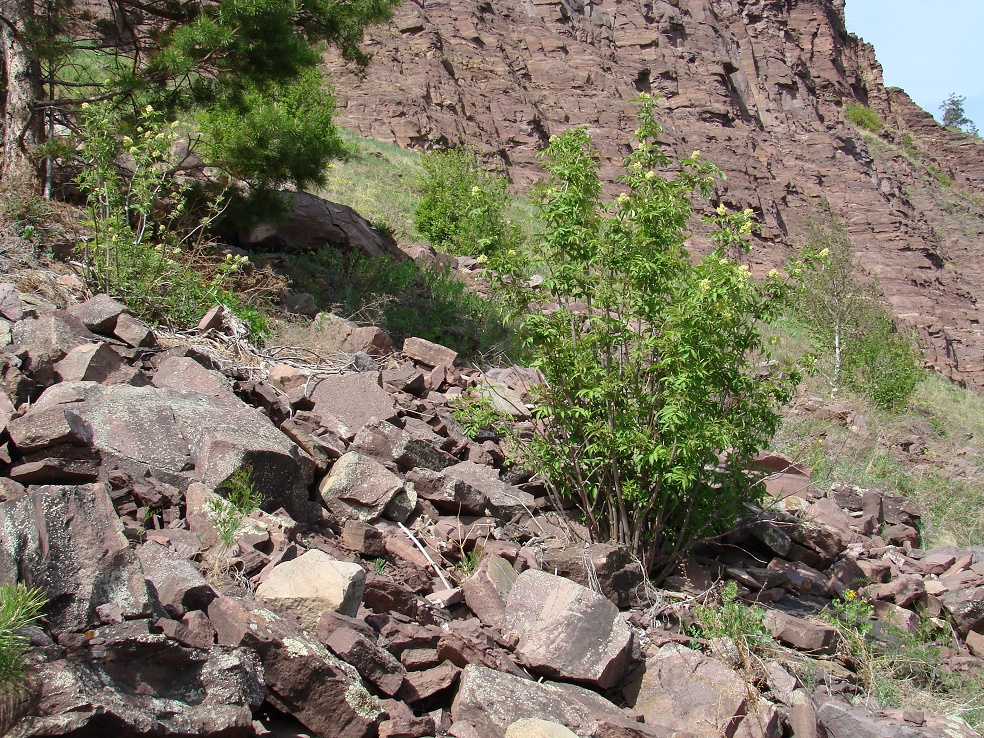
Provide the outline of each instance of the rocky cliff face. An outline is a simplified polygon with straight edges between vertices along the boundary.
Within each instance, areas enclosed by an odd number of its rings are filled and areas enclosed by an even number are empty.
[[[363,75],[328,58],[339,99],[339,121],[364,135],[422,148],[467,142],[500,159],[520,192],[542,175],[536,157],[550,135],[572,126],[588,126],[604,159],[603,172],[613,193],[619,164],[635,126],[633,98],[643,91],[660,95],[666,148],[684,156],[698,148],[728,175],[717,189],[716,200],[734,208],[753,207],[764,227],[751,261],[758,270],[782,263],[825,198],[848,226],[864,272],[878,278],[886,300],[903,322],[917,329],[931,362],[943,373],[970,386],[984,387],[984,344],[976,305],[983,281],[976,264],[984,231],[984,143],[943,129],[901,91],[885,88],[873,48],[845,31],[843,0],[588,0],[406,0],[392,24],[374,29],[366,40],[374,61]],[[887,122],[880,136],[862,136],[844,117],[846,104],[857,100],[875,109]]]

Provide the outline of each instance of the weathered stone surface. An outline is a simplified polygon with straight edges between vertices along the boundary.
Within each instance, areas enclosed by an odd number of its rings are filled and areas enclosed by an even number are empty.
[[[562,577],[534,570],[527,570],[518,577],[512,587],[507,600],[503,630],[517,634],[516,656],[535,672],[549,677],[583,682],[607,689],[620,682],[624,675],[631,649],[632,633],[614,605],[606,598]]]
[[[54,365],[55,374],[59,381],[93,381],[105,384],[126,383],[133,381],[139,373],[137,370],[124,364],[120,355],[104,342],[79,346],[73,349],[61,360]]]
[[[510,562],[499,556],[491,555],[484,557],[471,575],[461,583],[461,589],[466,603],[473,613],[487,626],[502,629],[506,615],[507,599],[518,575]]]
[[[263,415],[234,397],[211,396],[193,392],[125,385],[104,386],[90,382],[64,382],[49,388],[24,418],[30,418],[34,413],[68,411],[77,414],[92,427],[93,444],[102,454],[141,476],[149,468],[157,479],[183,487],[195,476],[209,487],[215,487],[247,463],[253,466],[252,482],[271,507],[283,507],[297,520],[318,520],[321,515],[320,505],[307,499],[314,463]]]
[[[576,734],[566,727],[560,724],[535,718],[525,718],[512,723],[505,732],[505,738],[577,738]]]
[[[431,367],[444,366],[454,366],[457,359],[457,352],[441,345],[417,337],[405,338],[402,351],[404,355],[418,363]]]
[[[505,517],[531,510],[535,504],[535,498],[527,492],[502,481],[495,469],[468,461],[464,461],[447,468],[443,471],[450,477],[462,480],[487,498],[491,507],[496,513]]]
[[[396,406],[391,396],[382,389],[380,374],[376,372],[362,372],[360,373],[320,377],[309,382],[307,396],[314,405],[314,412],[335,417],[344,425],[356,432],[373,418],[386,421],[396,418]]]
[[[429,699],[453,686],[458,680],[461,669],[449,662],[444,662],[438,666],[422,671],[410,672],[405,675],[403,685],[396,697],[411,704],[415,704]]]
[[[820,655],[832,655],[836,650],[839,639],[837,631],[832,627],[810,622],[778,611],[769,611],[764,620],[766,626],[778,640],[798,650]]]
[[[545,545],[542,554],[542,569],[572,580],[587,587],[592,578],[588,571],[590,565],[602,593],[620,608],[628,607],[636,601],[637,590],[641,590],[643,579],[641,567],[633,563],[626,547],[605,543],[596,543],[583,546],[573,545]]]
[[[406,483],[412,484],[418,496],[431,502],[441,510],[452,513],[470,515],[484,515],[489,506],[489,499],[485,494],[462,479],[424,468],[416,468],[406,474]]]
[[[984,621],[984,588],[963,588],[958,590],[946,592],[940,595],[940,599],[951,618],[959,634],[964,637],[970,630],[977,629]]]
[[[206,368],[190,357],[170,356],[159,362],[152,382],[155,387],[182,392],[191,392],[225,399],[231,401],[235,398],[228,379],[220,373]]]
[[[520,394],[501,383],[485,379],[476,386],[474,390],[477,396],[488,400],[497,412],[517,420],[530,419],[530,412]]]
[[[419,440],[391,423],[377,420],[367,424],[358,432],[349,450],[373,458],[392,469],[405,472],[418,467],[438,471],[458,462],[456,458],[423,440]]]
[[[270,693],[267,699],[279,709],[293,715],[309,729],[321,736],[336,736],[340,738],[367,738],[375,732],[382,715],[377,699],[366,690],[355,668],[338,659],[306,632],[282,617],[256,603],[220,596],[209,605],[208,616],[216,631],[219,644],[252,648],[258,653],[262,661],[265,681]]]
[[[103,335],[112,335],[118,317],[124,313],[132,315],[131,311],[122,304],[105,294],[100,293],[82,303],[70,306],[67,311],[80,320],[88,329]]]
[[[45,592],[51,603],[48,620],[52,632],[83,630],[99,620],[95,608],[110,601],[119,605],[123,613],[132,616],[149,613],[150,601],[140,564],[123,535],[122,526],[104,484],[81,486],[53,486],[34,489],[18,500],[0,504],[0,583],[27,581]]]
[[[818,716],[829,738],[944,738],[972,738],[977,734],[965,721],[957,717],[948,717],[924,714],[925,723],[920,726],[905,723],[900,720],[887,720],[883,717],[875,718],[861,708],[851,707],[833,700],[828,700],[819,707]]]
[[[219,735],[229,738],[245,738],[252,734],[252,711],[259,709],[265,697],[263,670],[256,654],[247,648],[185,647],[164,634],[151,632],[145,619],[96,629],[82,658],[55,660],[39,665],[32,675],[41,690],[33,710],[7,736],[14,738],[63,735],[166,736]]]
[[[96,339],[95,335],[91,333],[79,319],[64,311],[57,310],[42,315],[37,318],[26,318],[14,324],[12,330],[12,339],[14,344],[36,347],[46,352],[52,361],[59,361],[72,349]]]
[[[406,493],[401,479],[375,460],[351,450],[336,461],[330,472],[319,485],[319,492],[324,505],[344,517],[348,511],[365,521],[372,521],[382,516],[397,496]],[[398,522],[407,519],[405,514]]]
[[[316,632],[322,613],[328,609],[351,617],[356,615],[363,595],[365,584],[365,571],[358,565],[335,560],[322,551],[311,549],[296,559],[279,564],[273,569],[256,591],[257,598],[288,608],[298,613],[305,628],[312,633]]]
[[[722,735],[732,735],[745,711],[748,688],[731,668],[710,657],[677,644],[669,644],[661,648],[645,661],[644,669],[631,675],[623,691],[628,704],[645,716],[646,721],[679,730],[685,730],[700,738],[718,738]]]
[[[403,664],[364,634],[348,627],[339,627],[332,631],[322,642],[337,656],[355,667],[361,676],[373,684],[385,695],[392,696],[398,692],[404,681],[407,671]]]
[[[70,408],[59,406],[46,409],[34,407],[26,414],[9,422],[7,429],[11,439],[20,452],[25,454],[39,451],[52,446],[63,444],[85,447],[93,445],[93,429],[84,417]]]
[[[596,693],[574,685],[551,682],[535,682],[480,666],[468,665],[462,673],[459,689],[451,710],[454,723],[463,722],[474,726],[482,738],[502,738],[511,725],[518,720],[534,717],[563,725],[585,738],[601,738],[609,736],[624,738],[642,738],[646,736],[659,736],[669,738],[671,731],[659,730],[659,722],[653,721],[653,725],[645,725],[632,721],[617,707]]]
[[[180,616],[187,610],[205,610],[217,594],[194,565],[155,542],[148,542],[137,548],[137,556],[141,563],[144,575],[151,588],[151,593],[173,614]]]
[[[14,285],[5,282],[0,284],[0,316],[12,322],[16,322],[20,320],[24,317],[24,308],[19,294]]]

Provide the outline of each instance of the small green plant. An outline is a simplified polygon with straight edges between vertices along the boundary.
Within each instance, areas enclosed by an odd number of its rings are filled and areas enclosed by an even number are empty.
[[[453,399],[452,417],[460,423],[465,434],[473,439],[483,430],[495,430],[502,426],[503,419],[489,398],[481,396],[473,390],[469,390]]]
[[[26,684],[24,657],[27,647],[27,639],[20,631],[38,622],[48,599],[41,590],[34,588],[26,588],[22,583],[0,585],[0,695],[9,695],[21,693]]]
[[[737,585],[730,580],[721,590],[716,600],[694,605],[693,610],[696,620],[691,629],[693,635],[708,640],[727,639],[734,643],[737,650],[739,662],[742,668],[750,673],[754,671],[756,657],[765,649],[774,643],[773,636],[764,623],[765,612],[760,608],[747,605],[739,600],[737,594]]]
[[[929,173],[938,183],[944,187],[950,187],[952,184],[952,180],[947,174],[937,167],[933,165],[927,164],[926,168]]]
[[[225,494],[224,499],[210,499],[208,507],[214,524],[219,534],[220,539],[227,550],[235,544],[239,532],[245,519],[260,507],[263,501],[262,493],[257,490],[252,480],[252,466],[248,464],[234,472],[215,489]]]
[[[457,567],[461,574],[462,579],[466,578],[472,574],[476,569],[481,560],[482,551],[477,548],[470,551],[463,553]]]
[[[845,118],[858,127],[876,134],[880,132],[884,124],[882,118],[873,110],[859,103],[850,103],[846,106],[845,113]]]
[[[492,256],[513,245],[519,238],[519,229],[505,217],[504,212],[509,200],[507,180],[502,176],[486,172],[483,168],[477,152],[467,147],[426,154],[421,162],[424,172],[419,185],[422,197],[414,213],[414,224],[417,230],[435,245],[452,254],[476,256]]]
[[[381,575],[385,573],[388,563],[385,558],[375,558],[373,563],[375,572]]]

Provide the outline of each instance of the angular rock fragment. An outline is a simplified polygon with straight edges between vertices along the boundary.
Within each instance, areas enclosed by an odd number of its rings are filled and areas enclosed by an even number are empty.
[[[403,664],[365,635],[347,627],[341,627],[332,631],[323,642],[332,653],[355,667],[361,676],[376,686],[382,693],[391,697],[397,693],[403,684],[407,671]]]
[[[298,613],[305,628],[312,633],[316,632],[322,613],[328,609],[352,617],[356,615],[363,596],[365,584],[365,572],[360,566],[335,560],[322,551],[311,549],[296,559],[277,565],[256,590],[257,598],[285,607]]]
[[[406,493],[401,479],[387,469],[377,461],[354,451],[349,451],[339,459],[319,486],[320,497],[326,507],[344,516],[347,508],[364,521],[372,521],[382,516],[397,496]]]
[[[373,458],[392,469],[405,472],[420,467],[438,471],[458,462],[453,456],[417,438],[388,422],[382,421],[374,421],[362,427],[351,445],[350,450]]]
[[[668,644],[647,659],[643,670],[631,676],[623,691],[628,704],[645,716],[646,721],[691,733],[698,738],[718,738],[722,735],[732,735],[745,712],[748,688],[732,669],[715,659],[677,644]]]
[[[471,575],[462,583],[461,588],[466,603],[473,613],[487,626],[502,629],[505,619],[508,596],[517,578],[517,574],[511,563],[499,556],[493,555],[484,557]]]
[[[95,629],[81,658],[53,660],[39,664],[33,676],[41,690],[36,705],[7,736],[11,738],[25,738],[60,735],[167,736],[217,735],[244,736],[251,734],[252,712],[260,707],[266,694],[263,671],[256,654],[248,648],[186,647],[163,633],[153,633],[146,619]]]
[[[596,693],[574,685],[547,681],[537,682],[500,672],[481,666],[469,665],[462,671],[459,689],[451,710],[454,723],[467,723],[475,727],[477,734],[483,738],[504,736],[509,727],[518,720],[534,717],[563,725],[581,736],[595,738],[614,736],[621,738],[638,738],[649,737],[670,738],[671,732],[660,728],[660,723],[654,719],[652,726],[633,722],[616,706]]]
[[[262,662],[265,681],[270,693],[267,699],[280,710],[294,716],[309,729],[320,735],[341,738],[366,738],[374,734],[383,715],[378,700],[367,691],[354,667],[340,660],[298,626],[256,603],[219,596],[209,607],[208,616],[216,630],[219,644],[246,647],[257,651]]]
[[[405,338],[402,351],[405,356],[421,364],[432,367],[443,366],[453,366],[457,358],[457,352],[438,344],[417,337]]]
[[[361,372],[352,374],[325,376],[314,379],[308,384],[307,396],[313,404],[313,411],[318,414],[335,416],[343,425],[356,431],[374,418],[383,421],[395,420],[397,413],[396,405],[392,398],[382,387],[379,372]]]
[[[105,294],[101,293],[82,303],[68,307],[68,313],[76,317],[90,330],[103,335],[112,335],[113,330],[120,315],[127,314],[132,315],[131,311],[122,304]]]
[[[534,672],[553,678],[582,682],[606,689],[620,682],[625,672],[631,650],[632,633],[614,605],[605,597],[564,578],[538,571],[529,570],[522,573],[513,584],[507,600],[503,631],[515,633],[519,640],[516,649],[516,656]]]

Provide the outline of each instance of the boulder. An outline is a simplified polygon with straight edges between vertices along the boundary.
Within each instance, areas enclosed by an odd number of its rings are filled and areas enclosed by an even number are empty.
[[[109,344],[103,343],[81,345],[73,349],[61,360],[53,365],[57,380],[65,382],[80,381],[93,381],[105,384],[128,383],[133,382],[139,374],[135,368],[125,365],[120,355]]]
[[[361,602],[365,585],[365,571],[358,565],[335,560],[320,550],[312,549],[295,559],[280,564],[273,568],[256,591],[257,598],[292,610],[298,613],[305,628],[312,633],[316,632],[322,613],[328,609],[349,616],[356,616]]]
[[[205,610],[217,594],[213,588],[192,563],[167,549],[158,543],[150,541],[137,548],[137,555],[152,593],[169,612],[179,617],[189,610]]]
[[[105,484],[78,486],[51,486],[34,488],[18,500],[0,504],[0,584],[21,581],[42,588],[51,603],[48,609],[47,622],[51,632],[80,631],[99,621],[95,608],[107,603],[116,603],[124,615],[131,617],[150,613],[150,600],[140,563],[123,534],[123,529]]]
[[[19,294],[13,284],[4,282],[0,284],[0,316],[12,322],[20,321],[24,316],[24,308]]]
[[[157,345],[157,339],[152,329],[147,324],[124,312],[117,318],[112,334],[128,345],[134,348],[151,348]]]
[[[403,684],[407,671],[403,664],[388,652],[381,648],[365,634],[348,627],[338,627],[331,631],[323,641],[324,645],[337,656],[355,667],[361,676],[371,683],[384,694],[391,697],[397,693]]]
[[[249,463],[253,468],[251,480],[270,508],[283,507],[293,518],[304,521],[317,521],[322,517],[320,504],[308,500],[308,487],[313,476],[314,462],[282,433],[261,413],[233,396],[215,396],[166,388],[119,385],[105,386],[91,382],[63,382],[48,389],[22,419],[29,424],[39,413],[71,411],[92,427],[93,444],[104,458],[138,478],[149,472],[158,479],[184,489],[195,478],[212,488],[217,487],[233,473]]]
[[[33,708],[6,737],[23,738],[60,735],[123,736],[177,736],[210,735],[238,738],[252,736],[252,712],[261,706],[266,694],[263,671],[258,656],[251,649],[208,646],[186,647],[162,633],[152,633],[148,620],[138,620],[96,629],[77,657],[41,662],[31,675],[40,688]]]
[[[312,380],[307,386],[307,396],[314,406],[313,411],[318,414],[334,416],[345,426],[356,431],[374,418],[383,421],[394,420],[397,415],[396,405],[392,397],[382,388],[380,372],[362,372],[351,374],[322,376]]]
[[[26,318],[14,324],[12,330],[13,343],[22,346],[32,346],[42,350],[54,361],[58,361],[65,357],[72,349],[98,339],[78,318],[64,311],[56,310],[34,318]]]
[[[821,705],[817,713],[820,721],[829,738],[973,738],[978,735],[965,721],[958,717],[937,715],[923,713],[923,724],[918,726],[901,720],[893,720],[880,716],[876,718],[860,707],[852,707],[835,700],[828,700]]]
[[[457,459],[423,440],[417,439],[410,434],[388,422],[376,420],[362,426],[349,449],[375,459],[391,469],[405,472],[419,467],[437,471],[457,463]]]
[[[377,699],[366,690],[355,668],[339,659],[298,626],[254,602],[219,596],[209,607],[208,616],[216,631],[219,645],[250,647],[258,653],[263,665],[264,678],[269,691],[268,701],[278,709],[295,717],[310,730],[325,738],[368,738],[373,735],[383,714]]]
[[[503,631],[517,634],[518,642],[515,652],[520,661],[537,673],[553,678],[583,682],[606,690],[622,680],[631,653],[632,633],[616,607],[605,597],[562,577],[535,570],[528,570],[519,575],[507,598]]]
[[[616,706],[596,693],[575,685],[546,681],[538,682],[475,665],[467,665],[461,675],[459,689],[450,711],[455,723],[467,723],[474,726],[480,738],[504,738],[507,729],[520,719],[537,718],[565,726],[583,738],[638,738],[651,737],[670,738],[670,731],[660,730],[658,720],[652,725],[645,725],[632,721]]]
[[[512,723],[505,732],[505,738],[577,738],[576,734],[561,724],[536,718],[525,718]]]
[[[83,447],[93,446],[93,429],[84,417],[69,407],[61,406],[40,409],[36,406],[26,414],[8,422],[7,431],[14,444],[22,454],[36,452],[52,446],[64,444]]]
[[[608,543],[577,545],[551,545],[549,541],[543,548],[541,569],[560,575],[587,587],[592,580],[597,581],[601,592],[620,608],[628,607],[638,600],[637,590],[641,589],[644,580],[640,566],[632,561],[627,547]]]
[[[177,392],[191,392],[221,398],[227,401],[235,399],[229,380],[219,372],[208,369],[192,358],[184,356],[168,356],[158,363],[152,382],[155,387],[173,390]]]
[[[462,479],[424,468],[415,468],[406,474],[406,483],[412,484],[418,496],[433,503],[438,509],[452,513],[470,515],[484,515],[489,506],[489,500],[486,495]]]
[[[284,217],[275,224],[263,224],[240,234],[240,242],[243,247],[255,251],[281,251],[289,253],[321,252],[328,245],[347,251],[359,251],[370,257],[380,256],[385,253],[399,259],[407,258],[396,247],[392,239],[376,231],[370,223],[353,209],[341,204],[330,202],[311,194],[300,192],[285,193],[291,202],[291,208]]]
[[[402,480],[377,461],[354,451],[349,451],[336,461],[330,472],[319,485],[319,492],[324,505],[332,511],[345,517],[357,517],[365,521],[372,521],[382,516],[398,495],[406,495]]]
[[[731,668],[711,657],[678,644],[667,644],[645,660],[644,668],[630,676],[623,693],[629,705],[651,722],[675,729],[688,731],[698,738],[718,738],[723,735],[732,735],[745,712],[749,688]]]
[[[839,642],[838,631],[832,627],[810,622],[778,611],[769,611],[764,618],[765,627],[781,642],[795,649],[817,655],[831,655],[835,653]]]

